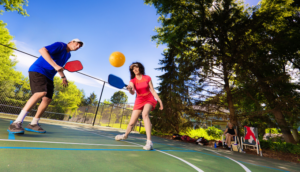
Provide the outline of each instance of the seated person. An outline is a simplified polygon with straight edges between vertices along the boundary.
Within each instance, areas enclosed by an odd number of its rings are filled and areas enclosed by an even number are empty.
[[[233,140],[233,136],[237,136],[237,132],[236,129],[234,129],[232,124],[229,122],[228,125],[228,129],[227,127],[223,134],[224,135],[226,136],[226,140],[225,142],[227,145],[229,150],[230,148],[231,150],[231,140]]]

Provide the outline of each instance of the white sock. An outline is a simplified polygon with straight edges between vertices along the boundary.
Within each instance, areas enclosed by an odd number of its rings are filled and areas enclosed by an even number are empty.
[[[31,125],[38,124],[38,122],[40,119],[41,118],[36,118],[34,117],[31,123]]]
[[[22,110],[21,111],[17,118],[14,122],[21,122],[22,123],[24,119],[29,112]]]

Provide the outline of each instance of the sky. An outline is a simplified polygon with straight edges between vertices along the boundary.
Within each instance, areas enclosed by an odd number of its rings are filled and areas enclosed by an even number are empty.
[[[120,0],[109,0],[105,1],[93,0],[45,0],[41,1],[35,0],[29,0],[28,6],[25,8],[30,16],[24,17],[15,12],[5,12],[0,17],[7,25],[10,34],[14,36],[13,40],[19,50],[32,54],[36,56],[40,56],[38,50],[43,47],[51,44],[55,42],[63,42],[67,43],[73,39],[78,38],[84,42],[84,46],[77,51],[71,53],[71,60],[80,60],[85,68],[81,72],[106,81],[109,74],[113,74],[118,76],[128,83],[130,79],[129,68],[130,64],[137,61],[142,63],[145,67],[145,71],[152,79],[154,87],[159,86],[159,81],[157,77],[163,74],[162,72],[154,69],[161,67],[158,60],[163,58],[162,53],[166,47],[164,44],[157,47],[156,42],[150,40],[152,36],[156,35],[155,28],[162,25],[157,21],[158,17],[155,7],[145,5],[143,0],[132,0],[128,1]],[[78,88],[83,90],[87,96],[94,92],[99,99],[103,83],[76,73],[70,73],[66,71],[65,74],[69,81],[74,81]],[[18,63],[15,70],[21,71],[24,76],[28,76],[28,70],[31,65],[36,59],[27,55],[16,52]],[[109,60],[110,54],[116,51],[122,52],[126,58],[125,64],[121,67],[117,68],[110,65]],[[106,84],[101,100],[108,99],[118,90]],[[135,100],[135,96],[125,91],[128,96],[128,102],[133,104]],[[244,0],[251,6],[257,4],[260,0]],[[0,7],[0,10],[4,8]]]

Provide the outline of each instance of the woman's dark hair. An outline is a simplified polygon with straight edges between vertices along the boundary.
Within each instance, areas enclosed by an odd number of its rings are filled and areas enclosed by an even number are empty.
[[[144,67],[141,63],[137,62],[133,62],[130,66],[129,69],[131,78],[132,80],[135,76],[134,72],[133,71],[133,66],[132,69],[130,68],[133,64],[137,64],[138,65],[140,74],[145,75],[145,71]]]

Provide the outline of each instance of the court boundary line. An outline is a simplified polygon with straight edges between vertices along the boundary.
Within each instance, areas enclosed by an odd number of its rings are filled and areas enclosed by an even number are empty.
[[[204,148],[202,149],[213,152],[217,154],[225,157],[233,161],[238,164],[247,172],[251,172],[251,170],[246,167],[246,166],[235,160],[229,157],[223,155],[219,153],[212,150],[211,150]]]
[[[169,147],[173,147],[182,149],[184,150],[161,150],[163,151],[167,151],[174,152],[172,151],[179,152],[194,152],[208,155],[217,157],[225,159],[227,159],[230,157],[224,157],[224,156],[220,154],[221,156],[211,154],[202,152],[201,151],[188,149],[175,146],[169,146],[171,145],[161,143],[153,142],[154,143],[164,145]],[[288,172],[288,171],[276,168],[274,168],[266,166],[255,164],[247,162],[241,161],[237,161],[237,163],[239,162],[252,165],[261,167],[280,171]],[[133,138],[137,140],[145,140],[140,138],[135,137],[131,137],[129,138]],[[201,148],[204,149],[206,148]]]
[[[153,150],[167,155],[177,159],[186,164],[194,169],[199,172],[204,172],[204,171],[192,164],[187,161],[183,160],[183,159],[167,153],[165,152],[160,151],[156,149]],[[84,129],[82,130],[88,131],[94,134],[109,138],[114,140],[116,139],[107,136],[101,135],[92,131]],[[124,140],[123,142],[127,142],[133,144],[143,147],[142,145],[127,141]]]
[[[138,147],[140,146],[126,145],[121,145],[105,144],[97,144],[85,143],[81,143],[65,142],[54,142],[42,141],[38,141],[22,140],[16,140],[4,139],[0,139],[0,141],[13,142],[21,142],[36,143],[42,143],[57,144],[62,144],[77,145],[81,145],[96,146],[118,146],[122,147],[121,146],[134,147]]]
[[[135,149],[91,149],[75,148],[53,148],[37,147],[0,147],[0,149],[17,149],[21,150],[19,149],[30,150],[60,150],[77,151],[145,151],[147,150]]]

